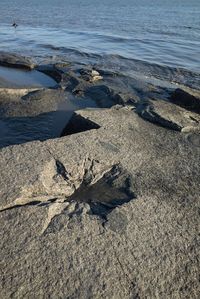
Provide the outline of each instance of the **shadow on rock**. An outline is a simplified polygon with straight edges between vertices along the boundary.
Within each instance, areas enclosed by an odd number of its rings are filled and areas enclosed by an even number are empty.
[[[132,180],[130,174],[118,165],[114,165],[110,171],[105,174],[102,178],[95,183],[91,185],[90,183],[91,177],[86,173],[83,181],[79,189],[67,200],[70,201],[80,202],[84,202],[89,203],[92,214],[97,215],[106,220],[107,220],[107,217],[115,208],[127,203],[136,198],[134,192],[133,193]]]
[[[176,89],[172,94],[170,98],[170,101],[175,104],[190,111],[195,112],[199,114],[200,114],[200,98],[198,98],[188,93],[181,89]]]
[[[50,111],[52,112],[44,113],[40,114],[34,117],[11,117],[0,119],[0,148],[12,145],[21,144],[32,141],[42,141],[60,136],[63,129],[71,117],[74,111]]]

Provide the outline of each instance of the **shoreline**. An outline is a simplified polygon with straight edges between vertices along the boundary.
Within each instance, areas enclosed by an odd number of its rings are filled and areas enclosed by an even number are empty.
[[[91,65],[76,64],[60,61],[35,66],[28,58],[4,53],[0,59],[0,63],[9,66],[36,70],[55,80],[57,84],[50,88],[31,89],[0,88],[0,125],[3,133],[0,137],[0,158],[1,162],[0,181],[0,193],[1,197],[0,216],[2,238],[1,251],[3,272],[1,276],[1,294],[3,298],[49,297],[56,298],[183,298],[197,298],[199,289],[198,278],[199,270],[198,266],[199,252],[198,248],[200,163],[200,91],[181,85],[160,86],[158,81],[150,82],[143,78],[125,76],[119,72],[109,72]],[[60,120],[64,121],[59,131],[56,127]],[[59,108],[62,103],[66,104],[65,109]]]

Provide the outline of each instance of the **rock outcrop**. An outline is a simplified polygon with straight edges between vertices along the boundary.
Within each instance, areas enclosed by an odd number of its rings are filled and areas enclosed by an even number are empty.
[[[164,127],[175,130],[180,131],[189,128],[195,129],[200,127],[200,118],[199,114],[192,112],[170,103],[166,101],[160,100],[150,100],[146,102],[140,102],[136,104],[136,112],[143,118],[149,121],[157,124]]]
[[[0,65],[3,66],[17,68],[27,69],[30,70],[34,68],[35,66],[34,62],[29,58],[15,54],[11,54],[4,52],[1,51],[0,54]]]
[[[98,69],[91,66],[73,65],[61,63],[36,66],[37,70],[46,73],[58,82],[54,89],[0,89],[0,96],[0,162],[0,228],[1,237],[0,297],[4,299],[11,298],[93,298],[134,299],[153,298],[165,299],[199,298],[200,291],[199,282],[199,246],[200,152],[200,139],[199,92],[187,88],[187,92],[163,85],[159,86],[139,78],[134,78]],[[0,53],[0,64],[32,68],[31,64],[28,60]],[[75,111],[59,110],[62,103],[70,99],[79,102],[80,107],[85,107],[84,101],[100,108]],[[54,133],[62,118],[66,125]]]
[[[1,297],[6,298],[171,298],[198,298],[199,292],[199,195],[199,173],[200,157],[199,148],[192,140],[193,133],[184,134],[157,126],[144,120],[135,114],[132,107],[117,107],[111,109],[83,110],[76,113],[71,121],[71,126],[80,120],[96,124],[96,128],[92,127],[86,131],[74,134],[66,128],[64,137],[43,142],[33,142],[2,149],[0,153],[1,165],[0,179],[1,205]]]
[[[12,117],[29,117],[36,116],[40,114],[49,112],[56,111],[59,103],[61,103],[66,96],[61,90],[45,89],[41,89],[39,90],[24,90],[24,94],[18,93],[17,91],[10,94],[10,92],[0,92],[0,108],[1,118]]]

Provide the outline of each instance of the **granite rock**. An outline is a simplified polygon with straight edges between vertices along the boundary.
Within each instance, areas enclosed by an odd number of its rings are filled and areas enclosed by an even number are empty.
[[[200,119],[199,114],[192,112],[180,107],[166,101],[160,100],[151,100],[147,101],[141,102],[135,104],[136,108],[136,112],[143,118],[149,121],[167,128],[180,131],[190,127],[191,128],[198,128],[200,125]]]
[[[116,106],[111,109],[91,109],[78,111],[71,121],[71,125],[81,119],[82,124],[89,121],[96,124],[96,128],[87,126],[87,130],[74,133],[66,128],[64,137],[42,142],[33,142],[1,149],[0,193],[1,197],[0,207],[1,235],[1,298],[153,298],[198,298],[200,293],[198,277],[199,273],[199,201],[200,195],[199,186],[200,180],[199,175],[200,157],[199,148],[192,140],[193,133],[184,134],[172,130],[168,130],[144,120],[135,113],[133,108]],[[199,141],[200,135],[196,132],[195,138]]]

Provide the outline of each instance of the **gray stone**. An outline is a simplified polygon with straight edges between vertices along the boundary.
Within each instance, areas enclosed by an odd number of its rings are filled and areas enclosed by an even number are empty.
[[[100,107],[110,107],[116,104],[121,104],[123,103],[120,97],[116,96],[115,92],[112,89],[105,85],[94,85],[96,86],[91,86],[86,89],[85,92],[85,96],[88,97],[92,98],[97,104]]]
[[[20,94],[17,90],[16,93],[12,92],[11,94],[4,92],[0,92],[0,104],[1,118],[10,117],[30,117],[35,116],[40,114],[57,110],[58,104],[62,102],[66,97],[63,91],[59,90],[47,89],[37,90],[31,91],[25,90],[25,95]]]
[[[84,118],[99,126],[86,131],[43,142],[32,142],[22,145],[12,146],[0,150],[1,169],[0,174],[1,270],[1,298],[149,298],[198,298],[200,292],[198,279],[199,271],[199,203],[200,193],[199,184],[200,148],[179,132],[168,130],[144,120],[137,115],[131,107],[114,107],[110,109],[92,109],[76,112],[80,119]],[[92,204],[94,197],[101,205],[113,198],[120,200],[127,190],[132,194],[128,201],[112,207],[112,211],[105,215],[94,213]],[[118,147],[118,151],[111,150],[110,143]],[[113,188],[110,195],[106,189],[108,185]],[[84,191],[77,194],[85,186]]]
[[[3,66],[18,68],[26,69],[30,69],[30,70],[34,68],[35,66],[35,65],[32,60],[26,57],[15,54],[11,54],[7,53],[1,51],[0,54],[0,65]]]
[[[185,128],[190,127],[199,127],[200,122],[200,118],[198,114],[189,111],[185,109],[170,103],[166,101],[160,100],[150,100],[146,102],[141,102],[136,104],[136,112],[143,118],[149,121],[160,125],[167,128],[180,131]]]
[[[1,89],[0,93],[1,131],[6,133],[13,120],[26,119],[22,133],[30,138],[23,144],[11,146],[0,149],[0,235],[1,241],[0,298],[111,298],[115,299],[162,298],[199,298],[199,251],[200,240],[199,236],[200,160],[200,137],[199,114],[189,109],[187,105],[172,104],[167,101],[172,91],[165,87],[156,86],[139,78],[133,78],[115,73],[103,71],[93,66],[61,64],[40,65],[39,70],[47,73],[56,79],[61,90],[23,90]],[[103,109],[86,109],[75,112],[62,132],[62,137],[53,139],[53,120],[39,122],[42,139],[34,130],[38,123],[38,117],[56,112],[57,106],[64,98],[71,96],[68,92],[74,95],[73,99],[84,100],[84,96],[93,99]],[[101,84],[90,79],[98,74],[103,77]],[[67,122],[67,112],[63,111],[62,115]],[[30,141],[32,137],[43,141]],[[45,135],[47,129],[52,134]]]

